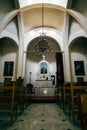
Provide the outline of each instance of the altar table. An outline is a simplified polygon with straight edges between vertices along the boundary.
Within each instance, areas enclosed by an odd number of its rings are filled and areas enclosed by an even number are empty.
[[[51,80],[36,80],[35,88],[36,87],[53,87],[53,81]]]

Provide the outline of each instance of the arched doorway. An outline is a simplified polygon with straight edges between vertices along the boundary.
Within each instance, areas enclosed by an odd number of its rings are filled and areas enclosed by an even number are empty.
[[[39,37],[38,37],[34,39],[29,43],[29,44],[27,48],[26,61],[26,69],[25,73],[26,77],[25,75],[26,79],[26,83],[28,83],[30,78],[28,77],[30,76],[29,73],[32,72],[32,79],[31,79],[33,84],[35,85],[35,80],[37,79],[38,73],[38,65],[43,59],[43,57],[38,55],[35,50],[35,48],[34,50],[35,46],[39,39]],[[51,49],[50,50],[46,56],[45,55],[45,59],[50,65],[49,69],[50,67],[50,75],[56,75],[56,52],[61,51],[59,44],[52,38],[50,37],[46,37],[47,40]]]

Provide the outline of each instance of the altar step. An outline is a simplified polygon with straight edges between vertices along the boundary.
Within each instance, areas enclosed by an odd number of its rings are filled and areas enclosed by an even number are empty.
[[[56,100],[55,96],[34,96],[36,97],[32,97],[32,102],[35,103],[55,103],[56,101]]]

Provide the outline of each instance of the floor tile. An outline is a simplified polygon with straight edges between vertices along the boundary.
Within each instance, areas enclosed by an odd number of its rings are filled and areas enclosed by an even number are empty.
[[[58,105],[54,103],[34,103],[30,105],[24,112],[24,114],[23,114],[17,118],[16,122],[11,126],[6,129],[0,129],[1,130],[81,130],[81,128],[74,125],[68,120],[67,116],[63,113],[62,109],[60,109]]]

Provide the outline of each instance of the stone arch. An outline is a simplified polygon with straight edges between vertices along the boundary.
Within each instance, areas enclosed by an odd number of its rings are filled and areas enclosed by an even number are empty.
[[[63,40],[62,33],[53,29],[44,29],[45,33],[46,31],[46,36],[53,38],[59,45],[60,46],[60,50],[63,51],[64,50],[63,47]],[[40,35],[41,29],[40,28],[38,29],[32,30],[32,31],[27,34],[26,33],[24,40],[25,38],[24,45],[24,51],[26,51],[28,46],[28,45],[31,41],[32,40],[35,38],[39,37]]]

